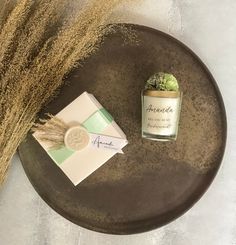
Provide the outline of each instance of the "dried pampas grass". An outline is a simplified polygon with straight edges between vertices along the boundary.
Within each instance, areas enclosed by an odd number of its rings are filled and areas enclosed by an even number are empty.
[[[63,78],[76,66],[98,48],[102,41],[104,35],[113,30],[113,25],[106,25],[114,9],[123,3],[127,3],[127,0],[94,0],[83,3],[83,8],[77,11],[72,7],[79,2],[75,0],[19,0],[15,3],[8,0],[0,0],[0,5],[3,6],[0,11],[0,184],[5,178],[10,161],[18,146],[35,121],[37,114],[44,104],[48,102],[55,92],[63,83]]]
[[[31,130],[33,131],[31,132],[37,132],[37,139],[48,144],[52,149],[58,149],[64,146],[64,138],[67,131],[70,127],[62,120],[57,117],[47,113],[48,119],[39,119],[39,123],[35,123]]]

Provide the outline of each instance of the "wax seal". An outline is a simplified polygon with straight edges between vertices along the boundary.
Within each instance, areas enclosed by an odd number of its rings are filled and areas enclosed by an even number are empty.
[[[90,138],[88,131],[83,127],[81,126],[74,126],[76,127],[72,127],[67,130],[64,137],[64,142],[66,147],[72,150],[79,151],[86,147],[89,144]]]

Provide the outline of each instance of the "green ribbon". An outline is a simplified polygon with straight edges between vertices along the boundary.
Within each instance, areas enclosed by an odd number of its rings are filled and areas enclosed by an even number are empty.
[[[94,133],[98,134],[102,132],[113,120],[112,116],[109,113],[105,108],[101,108],[101,109],[92,114],[89,118],[85,120],[82,124],[88,131],[90,133]],[[57,164],[59,165],[61,164],[72,155],[76,152],[65,147],[62,147],[62,148],[54,150],[53,149],[49,150],[48,149],[48,153]]]
[[[103,108],[99,110],[98,110],[82,123],[83,126],[87,129],[89,133],[101,133],[113,120],[112,116],[106,111],[107,110]]]

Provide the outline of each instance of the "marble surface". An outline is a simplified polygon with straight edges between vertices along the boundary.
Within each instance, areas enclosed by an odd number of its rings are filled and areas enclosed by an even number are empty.
[[[228,136],[226,150],[222,166],[214,182],[199,202],[184,215],[175,221],[159,229],[137,235],[121,236],[101,234],[84,229],[73,224],[56,213],[42,201],[29,182],[23,170],[18,156],[14,155],[6,184],[0,190],[0,245],[116,245],[213,245],[236,245],[236,153],[234,149],[236,144],[236,105],[235,101],[236,91],[236,63],[235,59],[236,47],[236,24],[235,20],[236,4],[235,0],[153,0],[142,0],[137,7],[133,6],[118,10],[117,14],[123,22],[131,22],[153,27],[169,33],[185,43],[198,54],[209,68],[217,81],[225,102],[228,119]]]

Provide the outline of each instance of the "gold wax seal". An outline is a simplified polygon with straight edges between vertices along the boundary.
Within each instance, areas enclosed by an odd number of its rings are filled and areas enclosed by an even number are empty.
[[[64,142],[66,147],[72,150],[79,151],[86,147],[89,144],[90,138],[89,134],[85,128],[81,126],[74,126],[76,127],[72,127],[67,130],[64,137]]]

